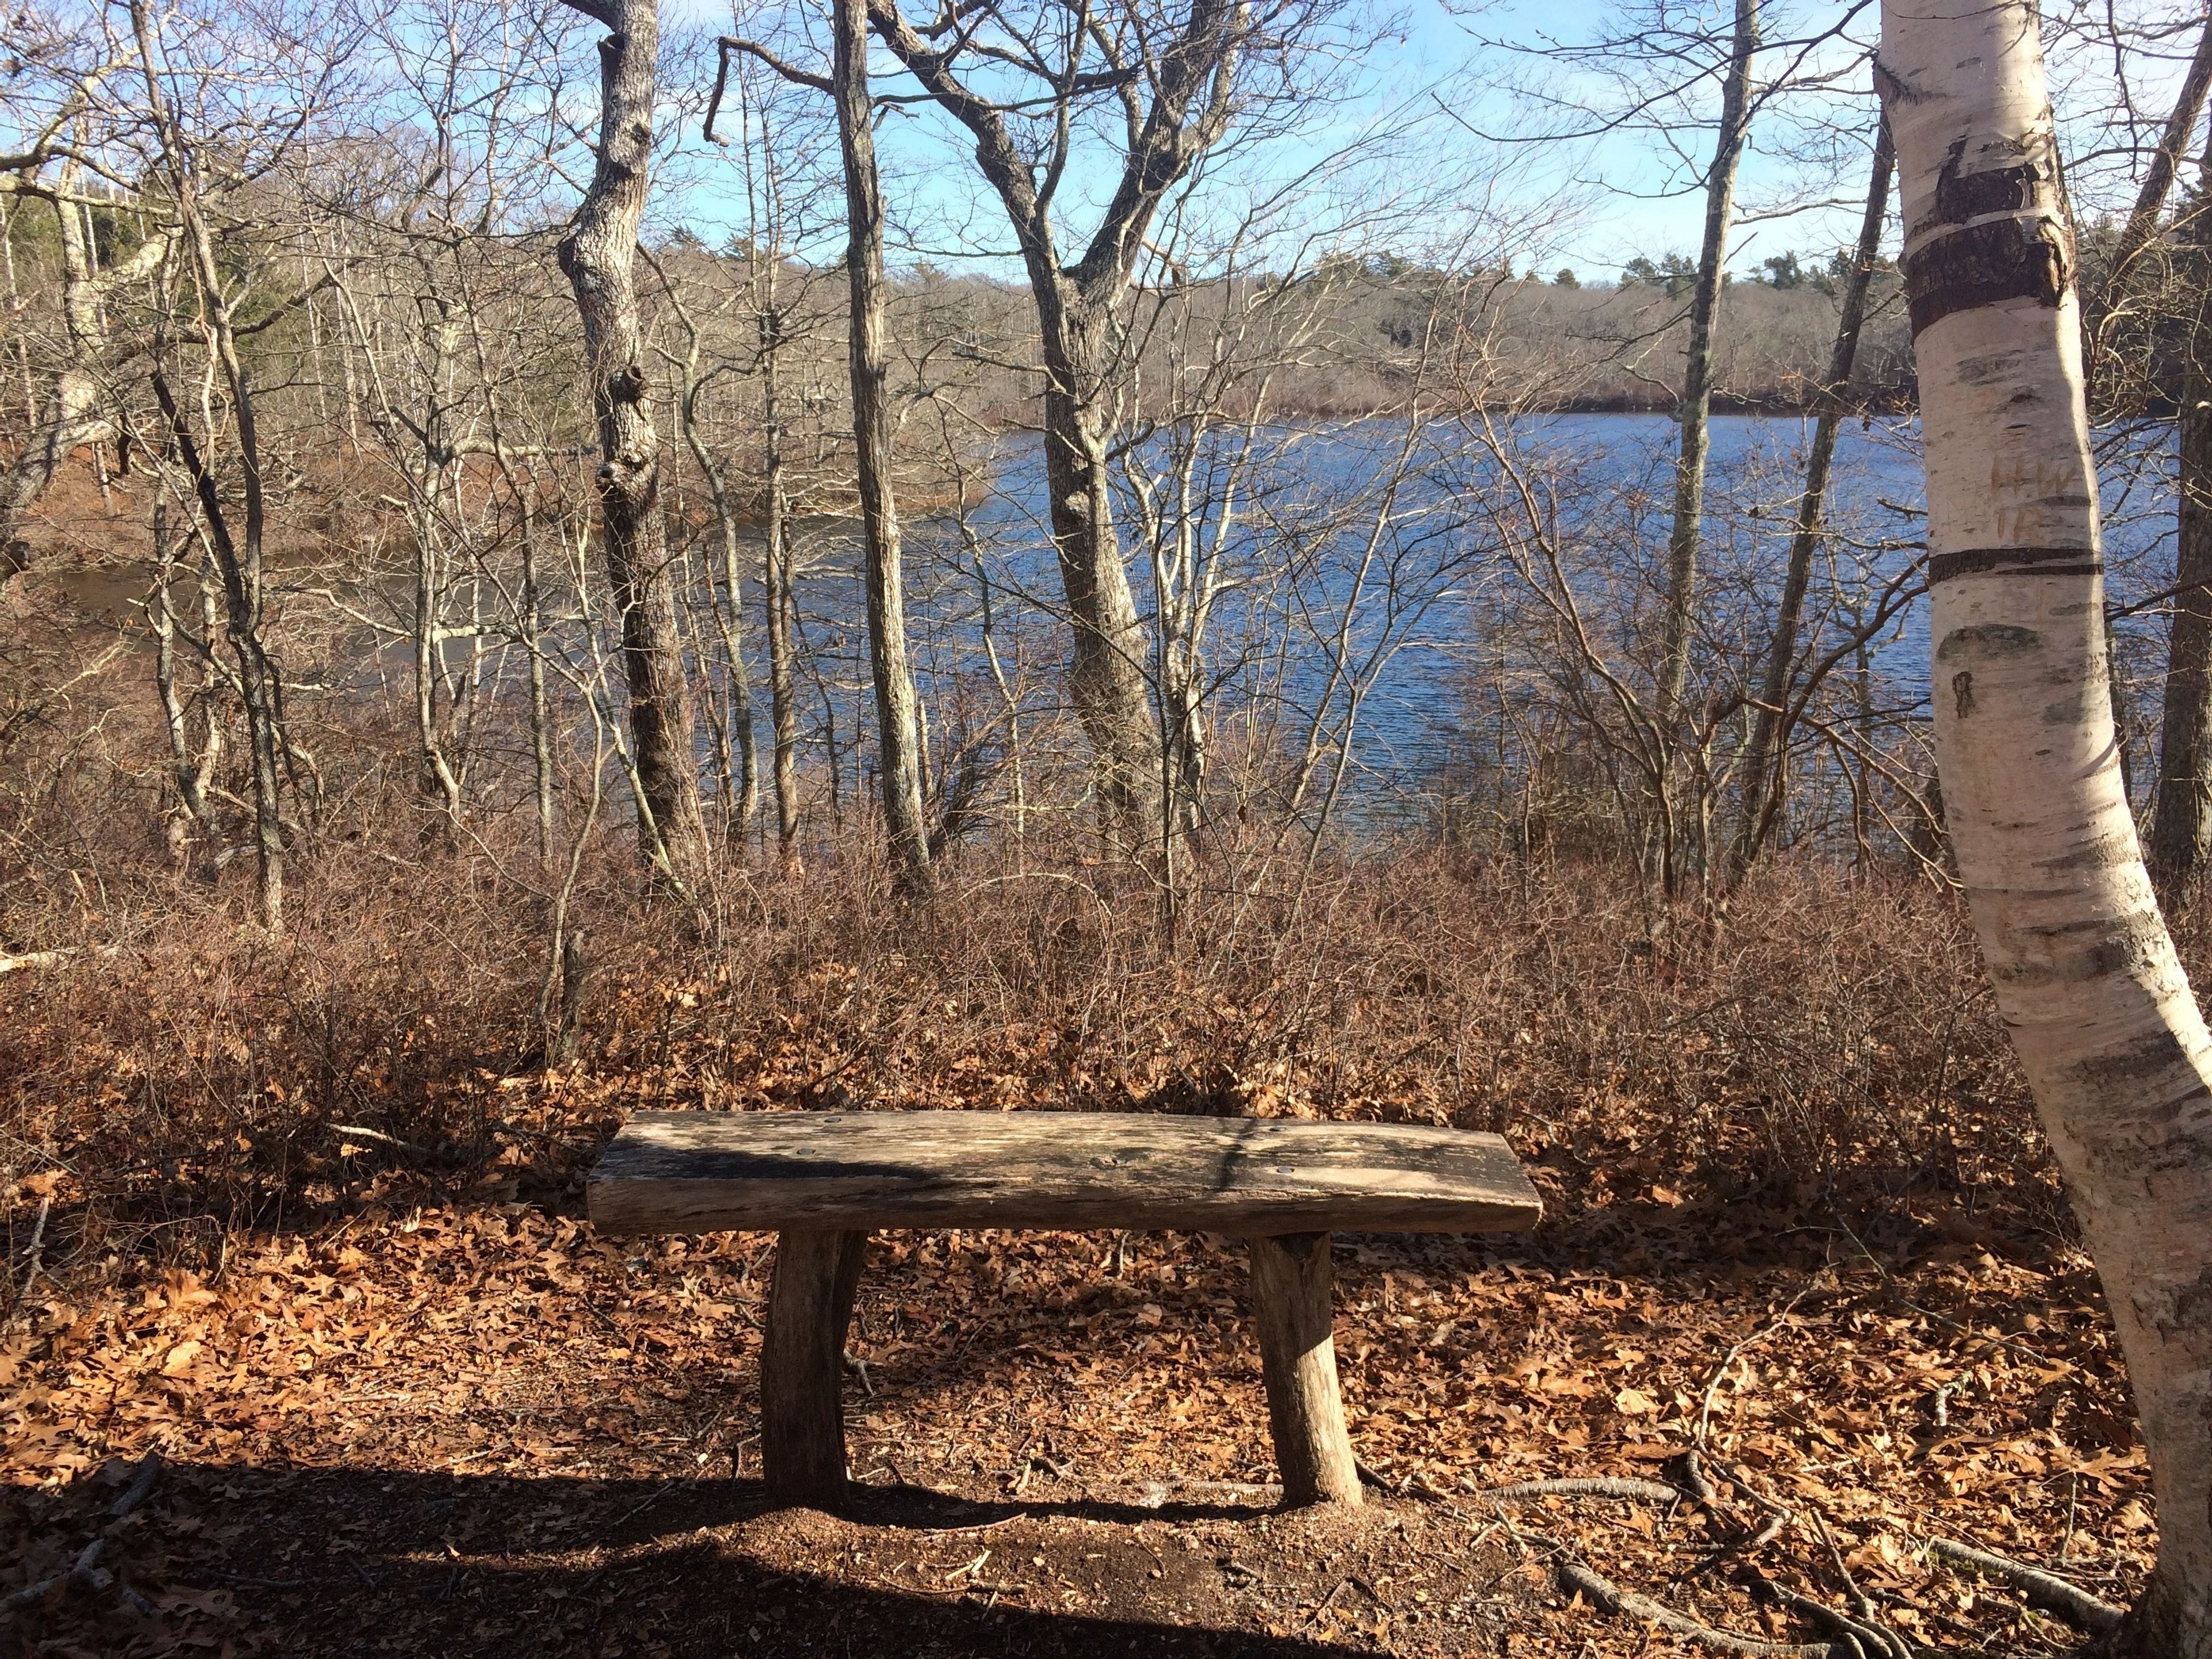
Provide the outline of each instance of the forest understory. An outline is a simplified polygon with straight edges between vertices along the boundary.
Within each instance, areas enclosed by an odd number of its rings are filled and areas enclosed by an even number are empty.
[[[714,21],[647,0],[31,3],[8,19],[0,201],[0,1654],[1263,1656],[2212,1656],[2205,1030],[2181,971],[2212,964],[2212,18],[2193,8],[1607,6],[1438,31],[1336,1],[766,4]],[[586,1179],[632,1113],[1105,1112],[1431,1124],[1503,1133],[1544,1196],[1543,1224],[1511,1239],[1338,1234],[1334,1340],[1364,1504],[1284,1508],[1242,1243],[1202,1234],[901,1231],[872,1239],[842,1376],[854,1492],[840,1515],[768,1506],[758,1378],[774,1238],[600,1237]],[[1273,1373],[1322,1374],[1268,1297]]]
[[[2155,1528],[2118,1354],[1954,900],[1917,877],[1787,858],[1762,866],[1728,910],[1656,915],[1607,866],[1390,848],[1325,864],[1297,896],[1198,896],[1171,950],[1142,886],[1045,837],[955,860],[925,907],[891,901],[871,849],[848,846],[788,878],[754,872],[717,937],[684,936],[612,853],[578,901],[591,966],[549,1061],[541,910],[490,851],[340,840],[320,852],[281,943],[239,925],[245,872],[112,896],[105,945],[0,979],[0,1177],[11,1276],[0,1371],[8,1639],[25,1653],[1561,1654],[1698,1651],[1694,1638],[1599,1605],[1579,1571],[1744,1639],[1866,1653],[1877,1629],[1913,1650],[2063,1652],[2085,1639],[2021,1591],[1929,1557],[1937,1538],[1996,1550],[2124,1605],[2149,1565]],[[1354,1443],[1376,1488],[1357,1513],[1278,1513],[1241,1246],[1211,1237],[945,1233],[878,1235],[863,1280],[846,1377],[854,1511],[768,1513],[758,1485],[757,1365],[772,1238],[602,1240],[583,1218],[583,1174],[631,1109],[792,1110],[853,1106],[1188,1111],[1447,1122],[1504,1131],[1545,1194],[1542,1228],[1511,1240],[1339,1237],[1337,1345]],[[1600,1497],[1488,1496],[1512,1483],[1590,1477],[1646,1483]]]

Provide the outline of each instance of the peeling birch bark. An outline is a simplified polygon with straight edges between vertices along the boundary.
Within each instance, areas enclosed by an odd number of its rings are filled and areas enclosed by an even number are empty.
[[[2124,794],[2106,675],[2101,545],[2085,404],[2075,249],[2033,7],[2024,0],[1886,0],[1877,79],[1895,138],[1905,225],[1905,269],[1919,367],[1927,463],[1936,738],[1947,814],[1984,956],[2105,1287],[2125,1354],[2158,1493],[2159,1569],[2120,1642],[2125,1650],[2178,1659],[2212,1656],[2212,1043],[2157,908]]]

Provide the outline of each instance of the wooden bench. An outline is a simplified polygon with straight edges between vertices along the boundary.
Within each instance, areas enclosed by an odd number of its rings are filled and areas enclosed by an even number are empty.
[[[980,1112],[638,1113],[619,1133],[588,1180],[589,1215],[599,1231],[621,1235],[767,1229],[780,1232],[762,1360],[762,1455],[766,1488],[775,1502],[835,1509],[847,1489],[842,1400],[843,1348],[868,1231],[877,1229],[1180,1230],[1247,1237],[1254,1307],[1277,1459],[1287,1503],[1359,1502],[1360,1484],[1343,1420],[1331,1334],[1330,1231],[1476,1233],[1527,1230],[1540,1219],[1540,1200],[1504,1140],[1494,1134],[1421,1127],[1131,1115]]]

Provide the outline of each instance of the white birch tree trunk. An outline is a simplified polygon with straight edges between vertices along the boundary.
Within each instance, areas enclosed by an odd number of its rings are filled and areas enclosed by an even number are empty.
[[[1878,79],[1896,142],[1905,222],[1905,265],[1919,371],[1927,465],[1936,738],[1946,812],[1984,957],[2102,1281],[2126,1357],[2159,1502],[2160,1565],[2123,1638],[2130,1650],[2174,1659],[2212,1656],[2212,1051],[2208,1035],[2153,896],[2124,794],[2109,699],[2097,495],[2087,439],[2075,252],[2033,6],[2028,0],[1885,0]]]

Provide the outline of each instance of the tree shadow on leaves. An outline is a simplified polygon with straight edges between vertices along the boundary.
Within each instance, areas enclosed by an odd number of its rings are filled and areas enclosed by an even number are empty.
[[[204,1645],[224,1651],[326,1655],[616,1656],[1036,1656],[1036,1659],[1318,1659],[1346,1652],[1344,1644],[1210,1626],[1172,1571],[1166,1583],[1095,1596],[1091,1611],[1045,1611],[976,1571],[947,1587],[934,1559],[900,1584],[894,1562],[939,1554],[969,1559],[1030,1522],[1254,1522],[1271,1512],[1263,1501],[1159,1505],[1103,1501],[979,1503],[921,1487],[857,1488],[842,1519],[804,1510],[770,1511],[757,1482],[537,1477],[179,1463],[163,1469],[158,1495],[108,1547],[122,1589],[155,1609],[152,1618],[131,1611],[126,1595],[59,1593],[15,1615],[19,1639],[126,1656]],[[88,1481],[81,1515],[57,1510],[40,1518],[64,1556],[99,1533],[103,1516]],[[1101,1544],[1096,1528],[1065,1529],[1054,1571],[1115,1548],[1159,1557],[1142,1543]],[[1024,1533],[1021,1552],[1054,1548],[1042,1530]]]

